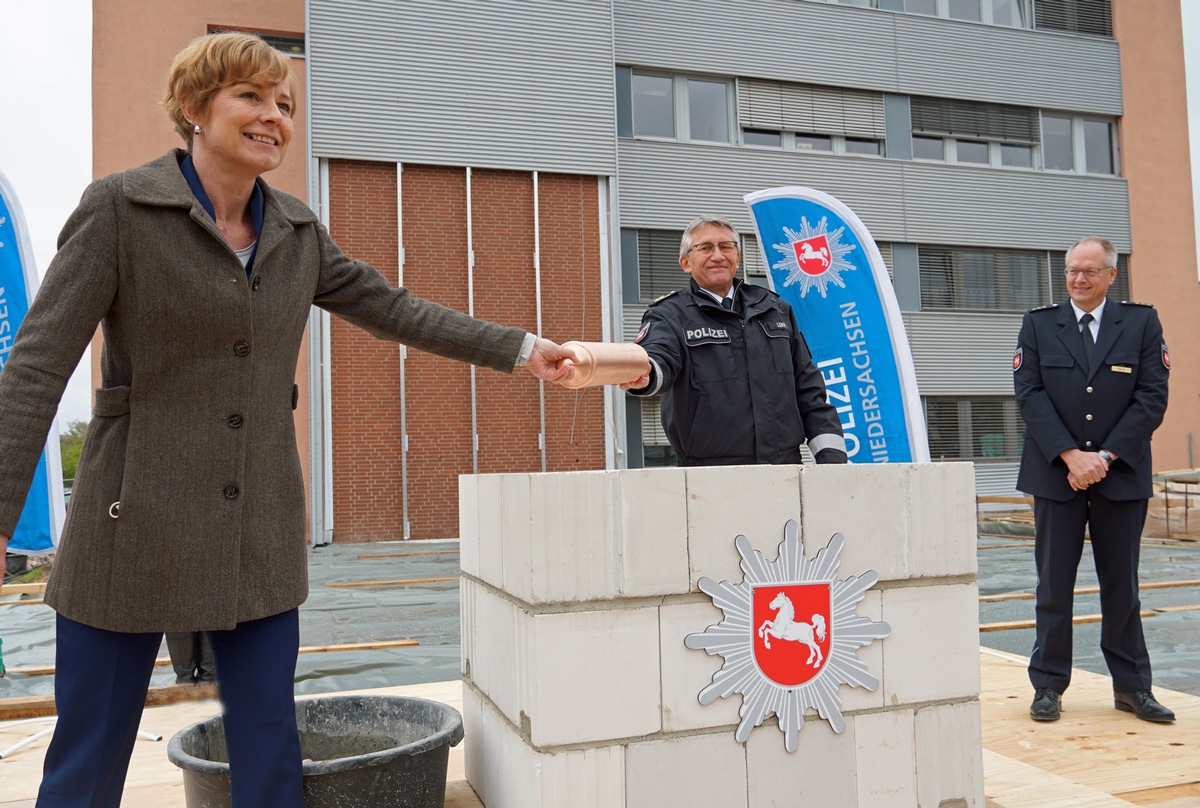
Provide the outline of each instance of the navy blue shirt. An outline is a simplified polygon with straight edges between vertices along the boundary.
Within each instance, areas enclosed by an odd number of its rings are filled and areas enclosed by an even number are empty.
[[[180,169],[191,190],[206,212],[215,223],[215,209],[210,199],[205,191],[195,170],[192,157],[189,153],[180,163]],[[255,242],[255,249],[245,267],[247,278],[250,277],[263,222],[264,197],[260,186],[255,182],[250,200],[250,210],[256,235]]]

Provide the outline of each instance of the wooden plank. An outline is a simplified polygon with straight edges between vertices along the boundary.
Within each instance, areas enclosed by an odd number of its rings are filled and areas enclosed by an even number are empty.
[[[430,583],[437,583],[451,581],[457,581],[460,576],[452,576],[450,577],[440,577],[424,578],[401,580],[384,580],[368,581],[346,582],[333,582],[324,584],[329,587],[353,587],[376,586],[399,586]]]
[[[149,706],[156,706],[216,698],[216,685],[209,683],[192,685],[172,685],[150,688],[147,693],[145,704]],[[0,699],[0,721],[4,721],[56,715],[53,695]]]
[[[1034,546],[1034,541],[1026,541],[1024,542],[1012,542],[1004,544],[986,545],[978,545],[976,550],[1004,549],[1018,547],[1030,547]],[[989,538],[993,537],[991,534],[987,534]],[[1001,536],[994,536],[998,538]]]
[[[386,640],[330,645],[308,646],[302,646],[298,649],[300,654],[384,649],[402,647],[410,647],[419,645],[419,641],[414,639],[401,639],[399,640]],[[8,674],[19,674],[29,676],[54,674],[55,666],[32,666],[19,668],[8,667]],[[167,666],[171,664],[170,657],[162,657],[155,660],[155,666]]]
[[[1144,582],[1139,585],[1140,590],[1146,590],[1187,587],[1200,586],[1200,580],[1193,579],[1191,580],[1164,581]],[[1023,592],[1021,593],[1008,593],[980,596],[979,602],[990,602],[1023,599],[1032,599],[1036,596],[1032,593]],[[1081,587],[1073,590],[1075,595],[1086,594],[1099,594],[1099,587]],[[1195,607],[1176,607],[1177,610],[1187,610]]]
[[[1035,620],[1021,620],[982,624],[978,627],[980,632],[986,632],[1019,629],[1036,628]],[[1075,616],[1072,620],[1073,624],[1095,623],[1101,621],[1101,614]],[[1156,611],[1141,611],[1141,616],[1147,618],[1156,616]]]
[[[23,606],[44,604],[44,600],[40,598],[33,599],[10,601],[0,601],[0,606]]]
[[[355,556],[358,559],[394,558],[435,555],[458,554],[459,549],[447,549],[449,550],[396,553],[368,554]]]
[[[1113,796],[1043,770],[1036,766],[983,749],[983,760],[986,796],[989,804],[1009,808],[1060,808],[1065,805],[1087,808],[1128,808],[1128,804]]]
[[[44,594],[47,585],[44,581],[34,583],[23,583],[0,585],[0,596],[16,594]]]
[[[1194,610],[1200,610],[1200,604],[1194,605],[1183,605],[1177,606],[1157,607],[1153,609],[1153,611],[1162,613],[1187,611]]]
[[[1120,793],[1121,799],[1137,805],[1164,806],[1164,808],[1184,808],[1190,806],[1200,805],[1200,783],[1185,784]]]
[[[1009,496],[987,495],[980,495],[976,496],[976,503],[1020,504],[1024,504],[1033,505],[1033,497],[1025,496]]]

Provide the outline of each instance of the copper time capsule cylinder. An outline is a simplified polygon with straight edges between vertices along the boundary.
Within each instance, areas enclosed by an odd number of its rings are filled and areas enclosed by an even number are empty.
[[[573,377],[562,385],[569,388],[579,388],[633,382],[650,371],[649,355],[640,345],[629,343],[610,343],[567,341],[561,346],[575,355]]]

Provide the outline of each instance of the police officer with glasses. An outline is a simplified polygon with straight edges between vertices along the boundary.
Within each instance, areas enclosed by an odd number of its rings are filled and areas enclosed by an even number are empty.
[[[690,277],[688,286],[659,298],[648,306],[636,342],[648,351],[651,372],[622,387],[635,396],[661,396],[662,423],[680,466],[802,463],[800,446],[806,442],[818,463],[847,463],[846,447],[838,414],[827,401],[825,385],[788,305],[769,289],[742,282],[737,276],[740,261],[739,236],[731,224],[723,218],[704,216],[691,221],[681,239],[679,264]]]
[[[1090,538],[1099,585],[1102,616],[1100,646],[1113,681],[1115,707],[1150,722],[1171,722],[1175,714],[1157,702],[1151,691],[1151,667],[1142,629],[1138,583],[1140,541],[1152,488],[1151,435],[1163,420],[1168,400],[1169,355],[1157,313],[1150,305],[1106,299],[1116,275],[1117,248],[1104,238],[1086,237],[1075,243],[1065,255],[1068,301],[1035,309],[1025,314],[1013,363],[1015,394],[1027,429],[1016,488],[1034,496],[1036,584],[1036,636],[1028,671],[1035,694],[1029,713],[1034,721],[1059,720],[1062,696],[1071,681],[1073,593],[1086,532]]]

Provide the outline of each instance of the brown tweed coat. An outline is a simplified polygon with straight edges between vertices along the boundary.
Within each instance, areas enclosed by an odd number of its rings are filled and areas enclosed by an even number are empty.
[[[304,495],[292,419],[294,372],[310,306],[315,304],[381,338],[503,371],[512,371],[525,331],[479,321],[392,287],[374,268],[344,256],[306,205],[259,182],[265,195],[264,218],[251,279],[186,184],[175,151],[146,165],[94,182],[60,234],[59,248],[0,375],[0,533],[12,533],[64,387],[99,322],[103,327],[102,379],[46,601],[65,617],[96,627],[123,632],[222,629],[297,607],[307,596]]]

